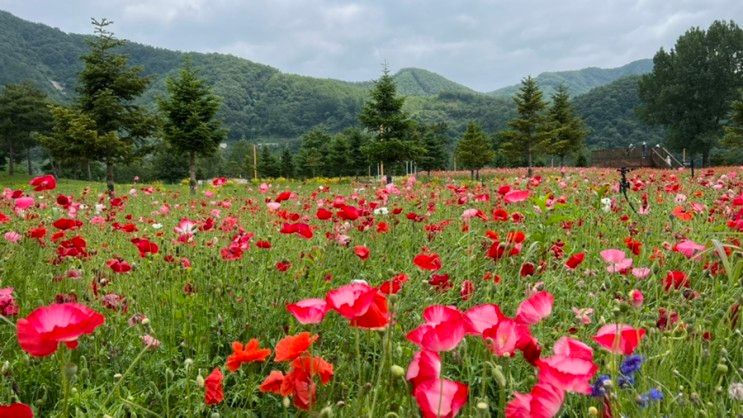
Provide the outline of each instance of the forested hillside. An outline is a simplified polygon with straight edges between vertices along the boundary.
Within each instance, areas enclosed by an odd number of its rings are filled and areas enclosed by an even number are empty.
[[[187,58],[213,88],[224,104],[218,115],[229,130],[228,139],[248,138],[268,142],[281,142],[298,137],[317,126],[334,133],[358,124],[358,116],[371,84],[367,82],[354,83],[286,74],[274,68],[230,55],[177,52],[130,42],[121,48],[132,63],[143,67],[145,74],[151,77],[152,83],[141,99],[145,105],[153,106],[155,97],[163,94],[166,77],[173,74]],[[42,24],[31,23],[0,10],[0,85],[30,80],[45,90],[55,101],[69,101],[75,94],[76,75],[83,66],[79,58],[87,49],[86,35],[68,34]],[[502,129],[514,113],[513,103],[508,94],[510,87],[488,94],[479,93],[432,72],[414,68],[405,68],[395,74],[394,79],[400,93],[408,97],[405,108],[416,120],[428,124],[444,123],[451,138],[459,137],[469,121],[477,121],[489,134]],[[658,132],[646,128],[633,116],[634,106],[638,103],[635,79],[612,84],[576,98],[576,104],[592,132],[587,142],[589,147],[635,141],[639,138],[658,139]],[[560,83],[565,83],[573,95],[584,93],[592,87],[608,83],[623,75],[645,73],[652,64],[647,60],[641,60],[619,68],[606,70],[593,68],[575,71],[542,74],[537,79],[547,95]]]
[[[544,93],[546,97],[550,97],[561,84],[565,86],[573,97],[586,93],[594,88],[605,85],[623,77],[646,74],[652,70],[653,64],[651,59],[642,59],[630,63],[620,67],[607,69],[591,67],[572,71],[548,72],[542,73],[535,77],[538,84]],[[518,90],[519,84],[506,87],[488,93],[493,96],[504,97],[510,97]]]

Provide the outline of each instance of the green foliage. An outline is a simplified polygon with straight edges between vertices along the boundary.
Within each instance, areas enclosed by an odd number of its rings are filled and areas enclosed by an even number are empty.
[[[658,126],[651,126],[642,121],[635,111],[641,104],[638,91],[639,75],[622,78],[602,87],[598,87],[585,94],[572,99],[577,114],[585,121],[588,132],[586,139],[587,146],[594,149],[623,147],[644,142],[655,145],[663,140],[663,129]]]
[[[620,67],[607,69],[591,67],[578,70],[555,72],[547,72],[539,74],[535,79],[541,90],[548,96],[552,96],[560,86],[564,86],[571,96],[582,95],[597,87],[605,85],[621,78],[649,73],[653,67],[651,59],[641,59]],[[520,85],[503,87],[488,94],[499,97],[511,97],[519,91]]]
[[[476,93],[475,91],[467,87],[447,79],[435,73],[423,69],[415,68],[402,68],[393,77],[398,93],[405,96],[434,96],[444,92],[463,93]],[[373,83],[358,83],[369,88],[373,87]]]
[[[325,174],[327,163],[327,148],[332,138],[325,130],[319,129],[313,129],[302,137],[300,148],[296,158],[297,174],[303,177],[316,177]]]
[[[370,98],[365,104],[359,118],[361,122],[374,137],[365,147],[365,152],[371,161],[380,161],[384,163],[394,163],[414,158],[420,148],[411,138],[410,132],[411,124],[408,114],[402,110],[405,98],[397,96],[396,87],[393,79],[386,67],[380,79],[376,81],[370,94]]]
[[[492,162],[495,156],[491,143],[484,132],[479,126],[472,122],[468,126],[467,130],[462,138],[457,145],[456,152],[456,158],[458,166],[470,170],[473,178],[475,177],[479,178],[479,170],[483,167]]]
[[[444,123],[431,126],[419,126],[417,130],[424,152],[416,158],[416,162],[418,169],[430,172],[431,170],[444,169],[446,168],[449,157],[446,147],[448,141],[445,135],[447,127]]]
[[[545,111],[547,105],[543,98],[541,91],[533,78],[529,76],[522,81],[522,86],[519,92],[513,99],[517,107],[518,116],[509,122],[510,129],[501,133],[504,140],[500,145],[503,151],[508,155],[521,156],[526,159],[528,171],[530,177],[534,163],[534,156],[543,150],[552,134]]]
[[[288,178],[293,178],[295,175],[294,159],[292,154],[288,147],[284,147],[281,154],[279,163],[280,167],[280,173],[281,177]]]
[[[333,176],[347,176],[351,174],[351,165],[352,163],[350,151],[350,145],[346,136],[342,134],[336,134],[333,138],[328,146],[326,165],[326,173],[332,173]]]
[[[55,165],[71,165],[90,162],[110,151],[111,146],[124,146],[125,144],[117,140],[115,132],[99,135],[96,124],[92,117],[78,108],[59,105],[53,105],[51,111],[54,122],[51,132],[47,135],[41,135],[37,137],[39,142],[48,152],[53,159]]]
[[[549,127],[551,130],[551,134],[548,140],[549,154],[559,156],[561,165],[565,157],[572,153],[576,152],[582,148],[584,139],[587,133],[582,119],[574,113],[573,107],[566,87],[560,85],[552,97],[552,103],[547,113]]]
[[[350,162],[348,174],[356,177],[368,174],[369,161],[363,150],[365,144],[369,141],[369,137],[361,130],[356,128],[350,128],[342,132],[342,135],[346,137],[348,141]]]
[[[261,178],[276,178],[280,176],[280,168],[279,163],[267,144],[260,147],[257,164],[258,174]]]
[[[743,53],[743,30],[733,22],[715,21],[707,30],[692,28],[678,39],[673,49],[668,52],[661,48],[653,59],[653,72],[641,78],[639,92],[643,101],[642,114],[647,121],[666,127],[667,141],[670,147],[679,151],[684,148],[691,154],[702,154],[703,164],[708,164],[710,152],[722,135],[723,122],[728,114],[731,102],[737,97],[738,89],[743,88]]]
[[[0,144],[8,158],[10,175],[14,175],[14,163],[19,156],[26,156],[29,160],[29,169],[31,166],[29,153],[31,148],[36,145],[35,134],[42,134],[48,131],[51,125],[51,114],[48,107],[49,102],[45,93],[29,82],[19,84],[6,84],[0,93]]]

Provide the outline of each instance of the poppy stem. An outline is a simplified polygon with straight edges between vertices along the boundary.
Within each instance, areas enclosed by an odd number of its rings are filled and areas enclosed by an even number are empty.
[[[66,418],[70,416],[69,413],[69,381],[67,372],[66,368],[67,360],[67,351],[69,350],[63,348],[59,351],[61,382],[63,393],[63,414],[62,416]]]
[[[0,315],[0,319],[1,319],[5,322],[13,327],[16,327],[16,324],[14,323],[6,317],[2,315]]]
[[[387,342],[389,339],[389,330],[390,326],[388,326],[385,332],[384,338],[382,342],[382,356],[380,364],[378,367],[378,371],[375,385],[373,389],[372,404],[369,413],[369,418],[374,418],[374,414],[377,397],[382,378],[382,373],[384,369],[387,359]]]
[[[113,394],[117,392],[119,387],[125,379],[132,371],[134,367],[139,361],[147,350],[148,348],[146,344],[143,348],[135,358],[124,373],[118,380],[103,402],[104,407],[107,404]]]

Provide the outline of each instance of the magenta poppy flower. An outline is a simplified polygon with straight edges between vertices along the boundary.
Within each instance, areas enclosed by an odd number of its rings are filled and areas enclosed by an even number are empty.
[[[505,418],[551,418],[558,414],[564,399],[564,392],[547,383],[539,382],[532,389],[529,394],[514,393],[514,399],[507,404],[505,411]]]
[[[516,203],[524,201],[529,198],[530,192],[527,190],[512,190],[504,194],[504,200],[508,203]]]
[[[526,324],[536,324],[542,319],[550,315],[552,310],[554,299],[553,295],[546,291],[541,291],[536,293],[527,299],[521,302],[516,313],[516,320]]]
[[[465,326],[468,322],[464,316],[459,310],[452,306],[433,305],[426,308],[423,313],[425,323],[407,334],[407,339],[423,349],[436,352],[449,351],[455,348],[465,336]]]
[[[73,303],[62,303],[37,308],[26,317],[18,320],[17,325],[17,335],[19,343],[22,349],[33,356],[40,357],[51,355],[56,351],[60,343],[65,343],[69,348],[73,349],[77,347],[79,337],[85,334],[90,334],[105,321],[104,316],[84,305]]]
[[[406,379],[412,383],[414,387],[420,383],[428,380],[439,379],[442,365],[440,357],[438,353],[424,350],[416,353],[409,364],[406,375]]]
[[[540,382],[546,382],[559,389],[565,391],[587,394],[591,393],[590,382],[599,368],[593,363],[593,350],[588,346],[580,341],[566,337],[562,337],[554,345],[554,355],[537,361],[537,365],[539,372],[538,377]]]
[[[42,175],[44,176],[39,176],[32,179],[29,183],[37,192],[47,190],[54,190],[57,185],[56,178],[52,175]]]

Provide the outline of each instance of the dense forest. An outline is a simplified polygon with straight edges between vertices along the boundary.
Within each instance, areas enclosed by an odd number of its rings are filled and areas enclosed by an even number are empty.
[[[219,116],[228,130],[228,142],[244,138],[255,142],[286,143],[295,144],[298,138],[315,127],[334,133],[359,125],[357,117],[372,83],[320,79],[283,73],[274,68],[229,55],[219,54],[184,53],[128,42],[119,49],[133,65],[142,66],[144,75],[151,77],[152,83],[139,100],[146,106],[154,108],[154,98],[165,94],[165,79],[177,72],[186,57],[222,100]],[[0,85],[30,81],[48,93],[53,100],[64,103],[73,100],[77,74],[82,68],[80,57],[87,49],[88,35],[67,34],[51,27],[23,20],[0,10]],[[421,69],[405,68],[393,75],[399,93],[407,97],[404,109],[412,114],[413,119],[426,124],[446,124],[446,134],[451,140],[460,137],[470,121],[475,121],[489,134],[503,129],[516,110],[508,92],[515,92],[518,86],[508,87],[487,94],[477,92],[434,73]],[[610,90],[598,90],[585,97],[580,96],[592,88],[609,83],[623,76],[647,72],[652,66],[649,60],[641,60],[616,69],[587,68],[583,70],[540,74],[536,79],[548,99],[558,84],[564,84],[580,105],[578,111],[585,118],[591,134],[586,142],[589,148],[609,143],[617,145],[628,144],[638,138],[656,139],[631,111],[622,106],[610,106],[611,112],[603,108],[609,103],[634,103],[638,102],[635,79],[613,85]]]

